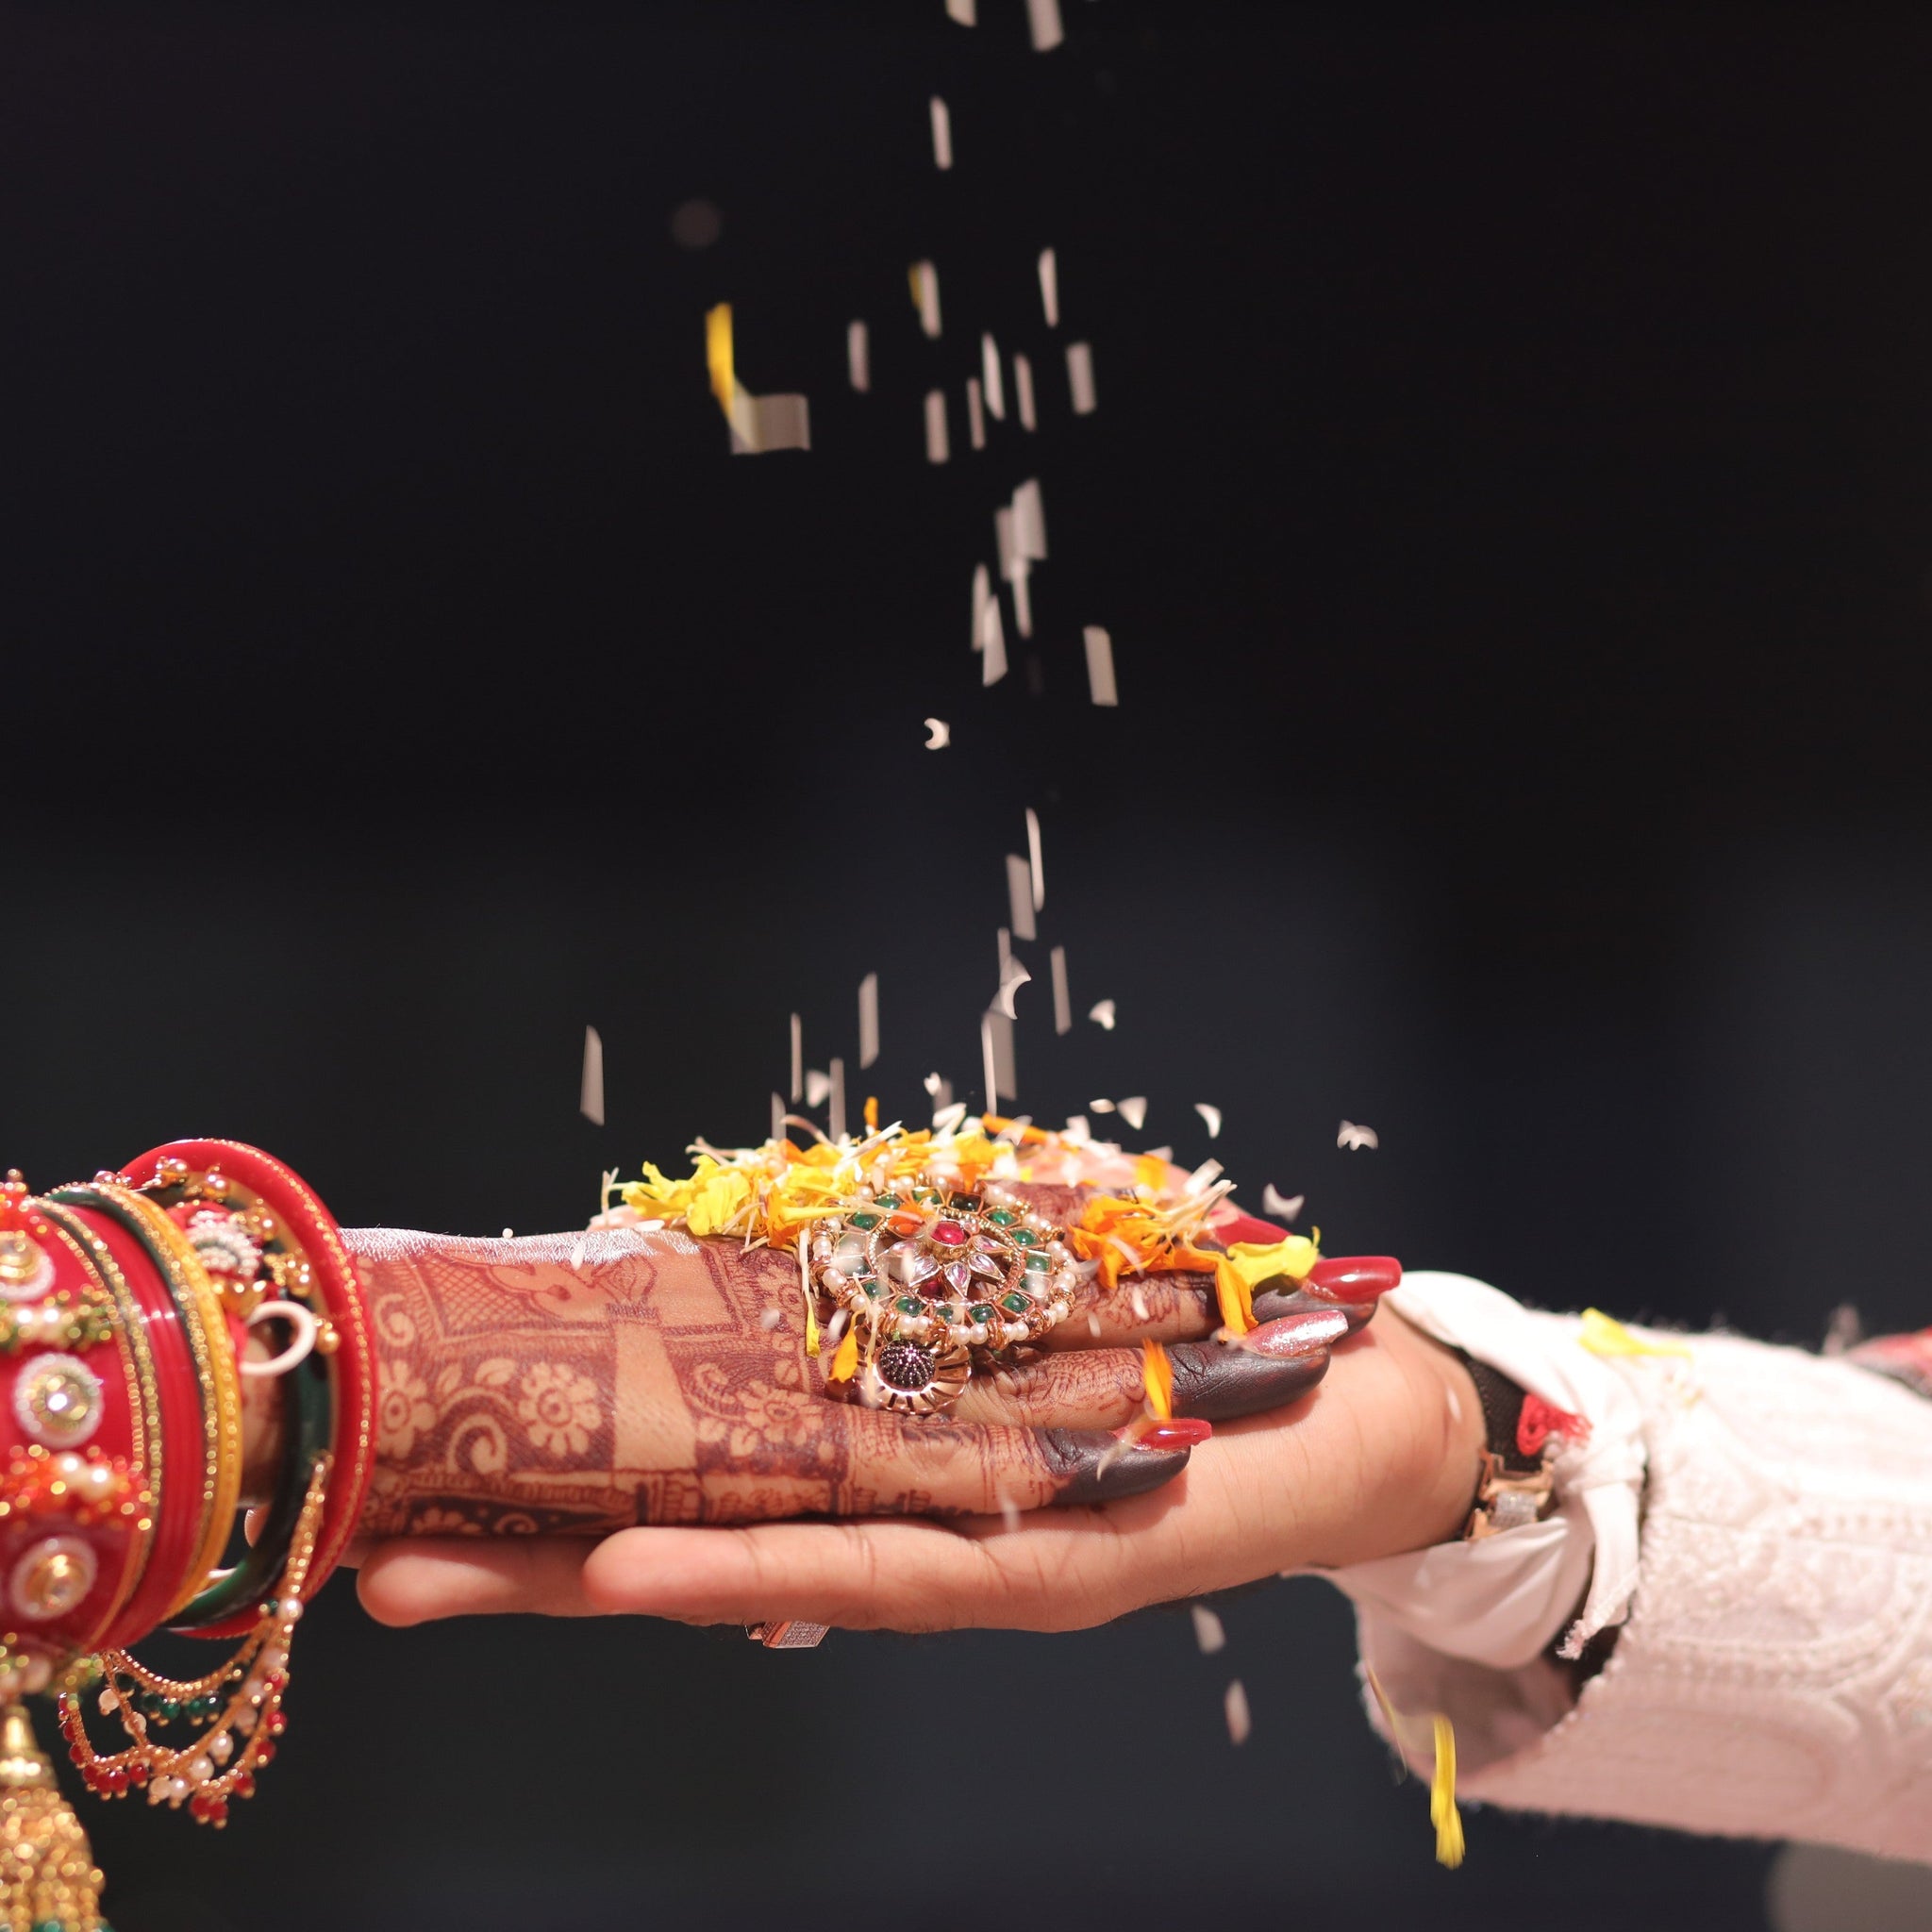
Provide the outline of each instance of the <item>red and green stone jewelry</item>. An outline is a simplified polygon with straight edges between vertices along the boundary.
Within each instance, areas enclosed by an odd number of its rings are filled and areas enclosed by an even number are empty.
[[[846,1311],[858,1343],[853,1392],[866,1404],[911,1416],[934,1416],[955,1402],[976,1366],[993,1364],[1018,1346],[1037,1341],[1066,1317],[1085,1267],[1057,1224],[992,1187],[967,1191],[922,1174],[875,1193],[862,1191],[851,1205],[819,1223],[808,1246],[812,1284],[837,1308]]]

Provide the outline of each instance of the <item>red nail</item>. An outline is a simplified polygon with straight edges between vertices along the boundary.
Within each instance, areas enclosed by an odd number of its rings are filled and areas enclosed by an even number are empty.
[[[1212,1437],[1212,1423],[1197,1418],[1176,1418],[1172,1420],[1151,1424],[1130,1424],[1121,1433],[1137,1447],[1160,1450],[1191,1449]]]
[[[1257,1353],[1277,1358],[1292,1358],[1313,1354],[1335,1344],[1350,1331],[1349,1314],[1341,1307],[1303,1310],[1276,1318],[1258,1326],[1243,1338],[1242,1345]]]
[[[1317,1261],[1302,1286],[1335,1302],[1357,1304],[1373,1301],[1401,1284],[1402,1267],[1396,1257],[1371,1256],[1329,1258]]]

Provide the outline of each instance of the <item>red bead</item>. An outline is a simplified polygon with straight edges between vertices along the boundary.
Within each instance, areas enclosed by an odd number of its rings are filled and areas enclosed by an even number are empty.
[[[272,1741],[264,1740],[258,1745],[255,1755],[255,1761],[258,1766],[264,1765],[272,1761],[275,1754],[275,1746]]]
[[[931,1239],[935,1241],[950,1247],[964,1246],[968,1238],[967,1230],[961,1224],[951,1220],[943,1220],[935,1224],[931,1231]]]
[[[1401,1284],[1402,1267],[1396,1257],[1371,1256],[1322,1259],[1315,1263],[1304,1286],[1311,1291],[1336,1302],[1357,1304],[1372,1301]]]
[[[278,1710],[270,1715],[265,1727],[270,1737],[280,1737],[287,1729],[287,1719],[284,1713]]]
[[[256,1783],[252,1774],[244,1771],[237,1776],[233,1788],[235,1795],[245,1798],[253,1795],[256,1790]]]

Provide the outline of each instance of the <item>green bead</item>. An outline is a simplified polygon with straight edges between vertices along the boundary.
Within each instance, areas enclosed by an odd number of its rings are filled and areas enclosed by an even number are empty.
[[[951,1324],[957,1319],[957,1310],[950,1305],[941,1304],[933,1307],[932,1314],[942,1323]]]
[[[880,1217],[875,1214],[860,1212],[849,1216],[849,1225],[854,1228],[865,1231],[870,1231],[878,1225]]]
[[[1023,1227],[1016,1227],[1011,1230],[1010,1238],[1019,1246],[1030,1248],[1038,1245],[1039,1237],[1033,1230]]]
[[[1051,1257],[1043,1252],[1034,1252],[1026,1255],[1024,1258],[1024,1267],[1027,1273],[1042,1273],[1049,1272],[1053,1265]]]
[[[1018,1218],[1015,1214],[1003,1208],[994,1208],[988,1213],[986,1217],[991,1223],[1003,1227],[1012,1226]]]
[[[979,1197],[964,1193],[956,1193],[951,1196],[948,1206],[956,1212],[968,1214],[977,1212],[982,1205]]]
[[[1028,1312],[1030,1304],[1026,1296],[1013,1291],[1002,1297],[1000,1306],[1011,1314],[1020,1315]]]
[[[918,1315],[924,1312],[924,1306],[919,1299],[912,1297],[899,1297],[893,1304],[895,1310],[906,1315]]]
[[[876,1197],[875,1205],[880,1208],[891,1209],[896,1208],[901,1205],[899,1197],[893,1194],[887,1194]]]
[[[998,1315],[996,1309],[990,1304],[974,1305],[969,1311],[971,1320],[976,1324],[984,1324],[994,1321]]]
[[[874,1277],[864,1277],[859,1283],[868,1298],[878,1299],[884,1292],[883,1286]]]

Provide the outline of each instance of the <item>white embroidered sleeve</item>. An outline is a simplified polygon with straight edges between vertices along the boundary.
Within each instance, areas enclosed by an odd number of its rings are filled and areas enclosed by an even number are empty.
[[[1576,1319],[1533,1314],[1461,1277],[1413,1275],[1391,1300],[1402,1314],[1593,1424],[1589,1451],[1557,1463],[1558,1515],[1527,1529],[1334,1574],[1357,1602],[1363,1656],[1400,1713],[1448,1715],[1456,1726],[1463,1794],[1474,1801],[1722,1834],[1806,1839],[1932,1863],[1932,1402],[1849,1362],[1722,1336],[1643,1336],[1683,1354],[1587,1357]],[[1612,1655],[1576,1697],[1570,1674],[1543,1650],[1554,1638],[1623,1620]],[[1633,1579],[1620,1545],[1642,1508]]]

